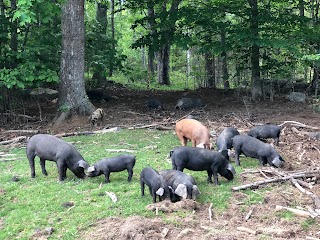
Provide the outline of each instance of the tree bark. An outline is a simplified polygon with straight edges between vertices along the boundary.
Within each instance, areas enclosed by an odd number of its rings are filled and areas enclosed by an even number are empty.
[[[226,34],[225,29],[226,28],[222,27],[221,32],[221,43],[223,50],[221,54],[222,60],[222,77],[223,81],[224,89],[229,89],[230,85],[229,86],[229,81],[227,61],[227,54],[225,49],[226,47]]]
[[[15,56],[18,50],[18,34],[17,32],[18,24],[17,20],[12,20],[11,33],[11,50],[14,52]],[[17,8],[16,0],[11,0],[11,8],[12,14]],[[16,59],[16,55],[10,64],[11,66],[9,67],[14,68],[18,65],[17,64]]]
[[[113,74],[114,67],[113,62],[115,55],[115,26],[114,21],[115,5],[115,1],[113,0],[111,0],[111,30],[112,38],[111,36],[112,46],[112,52],[110,64],[109,72],[109,76],[110,78]]]
[[[207,78],[207,86],[209,87],[216,88],[215,79],[215,59],[214,55],[210,53],[206,53],[205,56],[205,66]]]
[[[152,77],[153,78],[155,71],[154,59],[155,59],[154,43],[155,31],[156,33],[155,26],[155,17],[154,4],[152,1],[148,2],[148,8],[149,26],[151,34],[151,43],[149,44],[148,51],[148,71]]]
[[[252,87],[251,91],[253,100],[259,100],[262,96],[262,85],[260,75],[260,67],[259,63],[260,57],[260,48],[257,42],[259,38],[259,22],[258,20],[259,16],[258,5],[257,0],[248,0],[249,4],[251,8],[251,35],[253,36],[253,40],[251,48],[251,60],[252,82]]]
[[[88,98],[85,91],[84,74],[84,0],[67,0],[62,6],[62,15],[61,19],[62,35],[62,48],[60,68],[60,75],[59,94],[58,103],[59,107],[55,124],[59,125],[64,122],[65,119],[73,115],[88,115],[92,113],[95,108]]]
[[[158,83],[162,85],[170,85],[169,74],[169,64],[170,50],[170,46],[169,44],[165,44],[165,45],[161,47],[158,53]]]
[[[96,34],[106,35],[108,21],[107,20],[107,12],[108,8],[106,3],[97,3],[96,15],[96,19],[99,24],[99,32]],[[103,85],[106,81],[106,70],[104,66],[98,65],[94,70],[93,74],[92,79],[97,81],[98,86],[103,86]]]
[[[181,1],[182,0],[173,0],[171,4],[171,6],[168,12],[168,17],[165,21],[166,21],[166,24],[164,24],[164,28],[162,29],[163,35],[161,36],[162,40],[162,44],[160,48],[159,47],[158,58],[158,83],[162,85],[170,85],[169,74],[169,68],[170,50],[173,36],[175,29],[175,24],[177,17],[177,16],[176,12]],[[162,4],[162,9],[165,13],[167,10],[167,6],[166,2]]]

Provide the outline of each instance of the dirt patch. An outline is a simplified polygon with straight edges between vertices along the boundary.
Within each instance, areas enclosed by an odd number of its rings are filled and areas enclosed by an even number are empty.
[[[274,210],[276,205],[289,206],[314,207],[312,199],[287,183],[271,184],[272,188],[261,202],[251,206],[246,206],[247,195],[242,192],[233,192],[228,208],[222,213],[213,212],[211,223],[209,216],[209,204],[202,204],[191,201],[184,201],[175,203],[165,202],[149,205],[146,210],[154,212],[154,218],[148,218],[133,216],[125,219],[121,218],[109,218],[98,221],[86,232],[81,233],[84,239],[247,239],[304,239],[308,236],[320,239],[319,224],[319,218],[285,217],[286,212]],[[218,134],[227,126],[233,126],[245,133],[252,125],[264,123],[280,124],[286,121],[296,121],[311,126],[320,127],[320,115],[312,110],[308,103],[292,103],[283,96],[277,96],[273,102],[251,102],[247,97],[239,97],[235,91],[230,90],[200,89],[196,91],[134,91],[122,88],[108,88],[107,93],[110,97],[109,101],[104,103],[94,102],[95,106],[103,108],[106,114],[102,124],[93,130],[115,127],[140,127],[156,124],[172,129],[175,121],[190,113]],[[8,140],[28,133],[7,132],[11,129],[37,130],[44,133],[54,133],[84,131],[91,130],[91,124],[88,117],[79,117],[71,119],[63,126],[53,128],[52,121],[56,111],[56,105],[50,101],[38,102],[27,98],[23,108],[12,113],[11,120],[0,118],[3,127],[0,130],[0,141]],[[275,146],[276,150],[287,160],[283,170],[288,171],[310,168],[319,166],[320,158],[320,142],[294,132],[289,125],[284,125],[281,133],[279,146]],[[183,96],[194,97],[201,97],[206,105],[204,109],[192,111],[181,111],[174,108],[177,101]],[[147,110],[146,103],[148,97],[156,97],[165,105],[165,111],[157,110]],[[266,178],[259,173],[243,174],[240,177],[242,183],[248,183]],[[316,183],[311,191],[316,194],[320,195],[320,186]],[[39,235],[45,238],[49,235],[46,231],[35,232],[35,238]],[[299,131],[316,131],[308,128],[298,128]],[[250,210],[253,210],[250,217],[246,222],[245,218]],[[164,216],[156,215],[156,211],[163,212]],[[27,115],[33,118],[26,118],[17,114]],[[246,228],[256,232],[248,233]],[[176,214],[181,211],[187,214]]]

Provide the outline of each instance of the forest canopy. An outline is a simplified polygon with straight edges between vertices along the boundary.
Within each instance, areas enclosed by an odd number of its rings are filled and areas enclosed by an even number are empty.
[[[85,27],[85,75],[86,88],[103,88],[107,80],[138,84],[146,88],[166,86],[185,88],[211,87],[228,89],[243,86],[249,87],[253,98],[261,98],[265,81],[301,81],[316,89],[318,88],[319,62],[320,56],[319,1],[289,0],[239,0],[235,1],[217,0],[188,1],[180,0],[163,1],[155,0],[146,0],[94,1],[85,1],[84,15]],[[61,7],[65,1],[25,0],[0,0],[0,84],[2,100],[12,91],[49,85],[58,86],[61,56]]]

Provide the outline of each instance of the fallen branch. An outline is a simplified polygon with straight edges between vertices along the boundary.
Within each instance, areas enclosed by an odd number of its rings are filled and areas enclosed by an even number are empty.
[[[307,195],[311,198],[313,199],[314,203],[316,209],[320,209],[320,200],[319,196],[315,194],[312,192],[306,190],[298,183],[296,179],[292,178],[291,181],[294,186],[298,188],[298,190]]]
[[[13,139],[5,141],[1,141],[0,144],[1,145],[5,145],[15,143],[20,142],[26,139],[28,137],[24,136],[20,136],[18,137],[17,137]]]
[[[281,127],[286,124],[289,123],[291,126],[296,127],[307,128],[316,130],[320,130],[320,128],[319,127],[315,127],[304,124],[299,122],[293,121],[284,121],[283,123],[278,125],[280,127]]]
[[[7,113],[3,113],[0,115],[8,116],[12,116],[21,117],[29,119],[33,119],[35,118],[24,114],[19,114]]]
[[[104,149],[108,152],[132,152],[130,153],[136,152],[136,150],[122,149]]]
[[[37,130],[7,130],[6,133],[12,133],[27,134],[37,134],[41,131]]]
[[[112,132],[118,131],[121,129],[117,127],[114,127],[114,128],[98,130],[94,131],[88,131],[78,132],[64,133],[54,135],[57,137],[63,137],[76,136],[85,135],[102,134]]]
[[[153,123],[155,124],[151,124],[142,126],[137,126],[129,127],[128,129],[132,130],[133,129],[140,129],[151,128],[155,128],[159,130],[171,130],[174,128],[170,127],[166,127],[157,123]]]
[[[278,205],[276,205],[276,209],[274,210],[278,211],[285,210],[289,211],[298,216],[305,217],[310,217],[314,218],[314,216],[310,213],[306,211],[298,209],[286,207]]]
[[[235,187],[232,187],[232,190],[235,191],[242,190],[250,188],[257,188],[261,185],[264,185],[270,183],[283,182],[291,179],[292,178],[308,178],[313,177],[317,175],[319,175],[319,169],[312,171],[308,171],[299,173],[295,173],[282,177],[271,178],[269,179],[258,181],[251,183]]]
[[[294,133],[298,134],[300,136],[305,136],[313,139],[318,140],[320,139],[320,132],[312,132],[300,131],[295,128],[296,127],[291,127],[291,131]]]

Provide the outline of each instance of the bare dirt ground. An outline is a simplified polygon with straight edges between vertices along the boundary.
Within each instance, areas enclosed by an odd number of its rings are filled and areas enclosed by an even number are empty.
[[[320,141],[311,138],[300,132],[309,132],[320,131],[309,127],[320,127],[320,114],[314,112],[308,103],[292,103],[283,96],[277,96],[273,102],[267,101],[253,103],[246,97],[238,97],[235,91],[229,91],[209,89],[200,89],[196,91],[167,92],[149,91],[135,91],[117,87],[110,87],[106,92],[111,96],[111,100],[105,103],[94,102],[95,106],[104,108],[106,114],[103,124],[97,128],[126,127],[145,127],[152,124],[157,124],[171,128],[175,121],[190,113],[189,111],[174,110],[177,100],[183,96],[202,97],[206,105],[204,109],[193,111],[192,115],[219,134],[224,127],[233,126],[244,132],[253,125],[265,123],[281,124],[285,121],[297,121],[308,126],[302,128],[295,127],[301,134],[294,132],[291,124],[285,124],[282,130],[279,146],[274,146],[286,160],[283,171],[294,171],[319,168],[320,156]],[[249,196],[240,191],[233,192],[229,207],[222,213],[212,212],[212,222],[209,213],[210,204],[202,204],[189,200],[174,203],[163,202],[147,206],[150,212],[156,210],[165,212],[167,221],[156,215],[152,219],[135,216],[128,218],[112,218],[101,220],[93,225],[89,230],[83,232],[83,239],[251,239],[320,239],[319,218],[294,216],[289,220],[283,217],[283,211],[276,211],[276,205],[300,207],[307,212],[309,207],[315,209],[315,202],[312,198],[287,182],[271,184],[272,188],[265,196],[262,202],[249,207],[244,204]],[[22,118],[12,115],[10,121],[0,119],[4,124],[0,129],[0,140],[5,141],[25,134],[7,131],[11,129],[37,130],[41,132],[59,133],[92,130],[88,117],[83,117],[72,119],[64,126],[56,127],[51,124],[56,111],[56,105],[50,101],[39,101],[30,99],[23,109],[17,109],[16,113],[23,114],[33,117],[33,119]],[[259,180],[266,180],[269,176],[263,175],[260,170],[251,173],[240,174],[240,181],[244,184]],[[164,103],[166,111],[151,111],[146,108],[145,101],[151,96],[156,97]],[[320,186],[318,178],[310,180],[314,183],[312,190],[306,189],[320,197]],[[252,208],[252,213],[248,220],[244,219]],[[174,214],[177,210],[186,212],[186,214]],[[262,167],[261,170],[273,170],[269,167]]]

